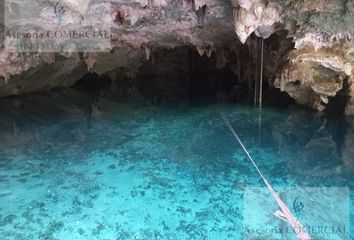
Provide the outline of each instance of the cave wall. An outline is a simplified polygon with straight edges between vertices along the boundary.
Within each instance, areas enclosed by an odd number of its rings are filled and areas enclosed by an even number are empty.
[[[200,54],[209,56],[219,48],[227,46],[234,49],[234,45],[240,45],[237,37],[234,33],[231,20],[232,12],[229,0],[221,1],[212,0],[200,1],[191,0],[169,1],[145,0],[131,1],[91,1],[81,0],[73,1],[62,0],[63,6],[69,14],[62,17],[62,24],[78,24],[76,20],[81,18],[80,25],[90,24],[91,22],[111,28],[112,33],[111,38],[112,47],[111,51],[94,53],[90,52],[79,53],[71,52],[48,53],[44,52],[9,52],[4,47],[4,41],[0,41],[0,97],[8,96],[49,89],[49,88],[73,85],[75,81],[69,79],[64,81],[64,78],[71,78],[70,71],[74,71],[78,81],[86,72],[94,72],[100,74],[108,73],[120,68],[124,68],[128,75],[134,76],[144,61],[149,60],[154,49],[172,49],[182,46],[188,46],[196,49]],[[48,27],[48,22],[56,21],[51,9],[44,9],[37,22],[32,19],[23,19],[22,28],[27,29],[36,28],[40,29]],[[10,15],[19,11],[23,4],[29,4],[21,1],[6,2],[5,7]],[[1,30],[1,39],[3,40],[5,33]],[[83,63],[86,67],[86,71],[82,69]],[[4,24],[2,18],[0,25]],[[64,63],[66,57],[68,62]],[[92,16],[93,12],[97,16]],[[68,67],[67,72],[64,67]],[[38,74],[42,72],[42,77]]]
[[[350,97],[348,101],[348,103],[346,109],[346,115],[354,116],[354,80],[353,77],[350,81],[350,94],[349,92]]]
[[[340,92],[346,92],[348,100],[346,111],[348,115],[354,115],[354,72],[354,46],[353,41],[354,3],[350,0],[318,0],[312,1],[284,0],[148,0],[126,1],[118,0],[101,2],[92,1],[83,7],[79,3],[85,0],[76,1],[62,0],[64,6],[74,17],[62,20],[68,24],[76,24],[75,19],[81,19],[81,25],[95,21],[112,29],[112,48],[110,52],[98,53],[37,53],[7,52],[1,40],[0,60],[0,96],[6,96],[46,90],[57,87],[71,86],[89,71],[99,74],[112,74],[118,69],[123,69],[124,75],[132,77],[137,76],[143,64],[147,61],[153,61],[153,54],[162,49],[169,50],[184,46],[196,49],[199,54],[209,57],[215,55],[219,65],[229,64],[233,70],[250,88],[254,87],[255,75],[255,57],[258,50],[255,48],[256,36],[265,39],[265,73],[269,86],[273,86],[289,94],[296,102],[321,111],[325,109],[329,101]],[[37,21],[23,22],[23,28],[46,27],[42,22],[50,21],[54,17],[49,8]],[[14,12],[20,2],[12,1],[12,5],[4,7]],[[94,19],[93,13],[103,16]],[[99,8],[103,11],[99,13],[92,11]]]
[[[70,87],[87,73],[87,68],[85,62],[78,57],[68,58],[60,56],[55,56],[55,54],[50,54],[50,57],[46,58],[38,63],[35,67],[31,67],[27,70],[18,75],[11,76],[11,79],[4,78],[0,79],[0,97],[6,96],[23,94],[31,92],[46,91],[58,87]]]
[[[282,91],[286,92],[299,103],[321,111],[325,109],[330,99],[343,90],[348,93],[348,101],[346,114],[353,115],[353,92],[352,88],[354,60],[353,52],[354,46],[353,42],[354,30],[354,2],[345,0],[324,0],[310,1],[288,0],[233,0],[234,20],[236,32],[242,42],[246,42],[247,38],[254,32],[258,36],[265,38],[282,29],[286,29],[289,37],[293,38],[295,49],[288,51],[288,63],[284,65],[282,69],[278,69],[277,75],[274,85]],[[342,89],[348,86],[352,89]]]

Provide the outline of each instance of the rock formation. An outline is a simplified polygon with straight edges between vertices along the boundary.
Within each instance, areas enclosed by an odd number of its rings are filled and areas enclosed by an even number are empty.
[[[316,0],[312,1],[296,0],[142,0],[129,1],[123,0],[100,1],[78,0],[49,1],[54,8],[43,8],[36,20],[21,22],[21,29],[46,28],[56,21],[65,26],[73,25],[88,26],[93,23],[110,28],[112,32],[111,50],[104,52],[60,52],[56,53],[38,52],[10,52],[5,49],[2,40],[0,55],[0,97],[44,90],[61,86],[70,86],[89,72],[113,75],[117,70],[133,77],[146,62],[153,62],[154,52],[186,46],[205,56],[215,55],[221,67],[227,64],[231,65],[236,74],[251,88],[254,81],[255,46],[254,35],[266,39],[266,58],[265,69],[269,84],[289,94],[297,103],[309,106],[318,110],[324,110],[329,101],[339,94],[344,94],[348,99],[346,110],[347,115],[354,115],[354,4],[353,0]],[[16,0],[6,0],[4,8],[10,15],[17,16],[21,11],[23,3]],[[25,5],[30,9],[40,2],[35,0]],[[0,25],[8,27],[7,22],[2,19]],[[3,29],[1,38],[7,35]]]
[[[265,38],[280,28],[287,30],[295,43],[295,49],[289,52],[289,62],[278,73],[278,77],[275,82],[275,86],[286,92],[298,102],[319,110],[323,110],[331,97],[336,96],[341,89],[348,93],[349,98],[346,113],[353,116],[353,70],[354,64],[353,45],[354,2],[337,0],[300,1],[294,0],[281,1],[271,0],[240,0],[233,1],[235,24],[236,31],[241,41],[245,42],[248,36],[253,32],[258,36]]]

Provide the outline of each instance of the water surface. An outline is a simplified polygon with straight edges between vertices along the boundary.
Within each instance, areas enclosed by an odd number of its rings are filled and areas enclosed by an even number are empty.
[[[243,105],[219,105],[191,106],[187,104],[179,104],[158,106],[145,104],[121,103],[102,98],[99,103],[92,104],[83,96],[71,98],[64,94],[54,93],[48,96],[38,95],[34,97],[28,96],[20,100],[0,100],[0,240],[15,240],[126,239],[243,239],[243,195],[245,187],[263,187],[263,183],[244,155],[218,114],[217,109],[225,113],[266,176],[275,187],[349,187],[353,197],[354,163],[354,119],[332,118],[302,108],[292,107],[286,109],[264,108],[261,115],[257,109]]]

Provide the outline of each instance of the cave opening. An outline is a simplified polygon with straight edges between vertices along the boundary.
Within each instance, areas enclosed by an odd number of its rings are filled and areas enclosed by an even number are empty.
[[[343,85],[342,89],[338,91],[338,93],[334,96],[329,98],[329,100],[325,110],[325,112],[328,117],[340,119],[345,114],[345,110],[350,97],[350,89],[349,78],[347,77],[343,79]]]
[[[254,58],[251,53],[248,46],[244,46],[236,52],[227,51],[224,49],[220,52],[207,53],[201,54],[194,47],[182,46],[172,49],[158,49],[151,53],[151,58],[145,61],[136,69],[132,72],[124,68],[119,68],[107,73],[100,75],[93,73],[88,73],[75,84],[73,88],[81,91],[85,91],[91,94],[94,98],[107,97],[122,101],[133,101],[150,103],[154,104],[184,102],[188,102],[194,105],[198,105],[214,103],[229,103],[254,104],[255,85],[257,74],[256,66]],[[271,81],[266,80],[263,86],[265,104],[276,106],[288,106],[295,102],[286,94],[281,92],[270,84]],[[273,77],[268,73],[266,77]]]
[[[113,72],[106,74],[100,76],[94,73],[89,73],[75,84],[74,88],[82,90],[88,90],[98,96],[107,96],[122,100],[142,101],[152,103],[163,103],[183,101],[189,101],[196,104],[231,101],[244,102],[248,102],[247,87],[240,79],[237,73],[233,71],[228,63],[223,66],[217,66],[217,58],[214,54],[210,57],[200,55],[196,50],[189,47],[180,47],[172,50],[162,50],[154,52],[151,61],[146,61],[140,66],[138,71],[131,76],[123,69],[119,69]]]

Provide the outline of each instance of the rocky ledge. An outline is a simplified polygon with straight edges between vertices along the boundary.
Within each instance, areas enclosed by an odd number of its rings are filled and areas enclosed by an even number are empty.
[[[233,1],[235,25],[236,31],[241,41],[245,42],[249,35],[254,31],[258,36],[266,38],[280,29],[286,29],[289,37],[293,39],[294,48],[288,52],[288,62],[281,68],[277,70],[274,86],[286,92],[300,104],[307,105],[318,110],[324,110],[331,98],[341,94],[349,98],[346,110],[347,115],[354,115],[354,46],[353,42],[354,30],[354,0],[320,0],[310,1],[288,0],[271,0],[267,1],[259,0],[239,0]]]
[[[112,28],[112,45],[110,51],[98,53],[86,52],[65,52],[60,53],[38,52],[10,52],[6,50],[3,42],[0,51],[0,96],[14,95],[72,85],[88,73],[107,74],[112,77],[124,75],[133,76],[139,72],[142,66],[148,62],[158,63],[155,58],[157,52],[186,46],[202,55],[209,57],[214,56],[217,60],[215,65],[222,67],[228,64],[237,75],[252,89],[255,80],[256,44],[257,40],[256,36],[265,39],[265,74],[269,84],[287,93],[298,103],[322,111],[335,96],[342,96],[347,99],[346,114],[354,115],[354,1],[350,0],[221,0],[116,0],[106,1],[66,0],[50,1],[54,7],[60,2],[64,15],[59,19],[63,25],[84,24],[94,23]],[[36,20],[21,22],[22,29],[45,28],[47,22],[54,22],[58,17],[51,8],[44,8]],[[23,3],[17,0],[5,0],[4,8],[8,14],[18,15],[21,11]],[[3,29],[1,39],[7,35]],[[6,27],[6,21],[2,20],[1,25]],[[41,1],[34,1],[34,5]]]

